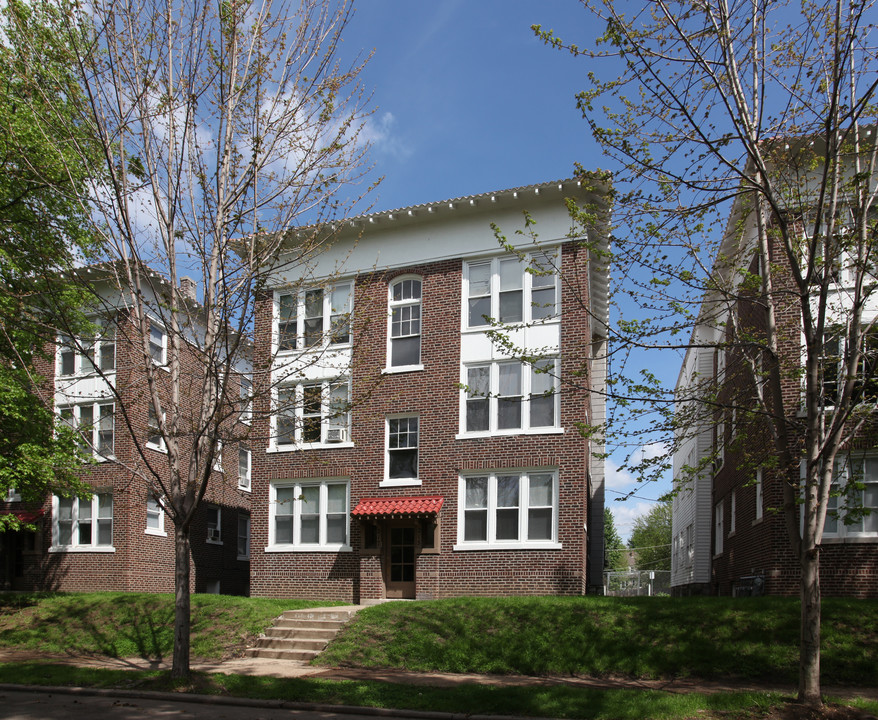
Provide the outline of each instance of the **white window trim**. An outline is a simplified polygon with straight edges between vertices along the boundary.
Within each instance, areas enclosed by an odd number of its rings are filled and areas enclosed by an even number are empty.
[[[725,531],[724,518],[724,500],[721,500],[714,505],[714,557],[718,557],[722,555],[724,548],[724,535]]]
[[[217,472],[223,473],[223,441],[217,438],[212,469]]]
[[[304,404],[304,386],[321,384],[322,398],[329,398],[330,386],[343,384],[347,385],[347,395],[349,404],[352,390],[350,378],[341,378],[304,380],[291,384],[285,384],[272,390],[272,402],[273,410],[270,420],[270,440],[266,453],[278,453],[312,449],[334,449],[355,447],[351,437],[351,408],[347,410],[347,423],[344,429],[348,439],[341,442],[329,442],[325,440],[330,418],[327,403],[321,402],[321,442],[301,442],[301,436],[303,427],[302,423]],[[294,389],[296,399],[295,401],[296,437],[293,443],[282,444],[278,443],[278,396],[279,392],[287,389]]]
[[[423,360],[423,290],[424,284],[422,276],[415,274],[407,274],[392,278],[387,285],[387,318],[386,339],[387,343],[385,359],[385,366],[381,372],[387,374],[421,371],[424,369]],[[421,362],[414,364],[395,366],[391,365],[392,341],[392,312],[394,308],[412,306],[417,304],[419,308],[419,355]],[[421,286],[421,295],[416,302],[411,299],[396,301],[392,299],[393,286],[407,280],[417,280]]]
[[[566,431],[561,425],[561,399],[559,370],[561,361],[557,358],[543,358],[556,364],[552,373],[555,396],[555,417],[553,426],[530,427],[530,400],[533,369],[532,364],[522,362],[522,428],[498,429],[499,365],[509,362],[516,362],[513,358],[470,362],[461,366],[459,405],[459,431],[454,439],[462,439],[517,435],[547,435],[562,434]],[[470,367],[489,366],[489,425],[486,431],[466,431],[467,395],[466,387],[468,378],[467,372]]]
[[[7,489],[7,492],[5,500],[7,502],[20,502],[22,498],[20,494],[14,486]]]
[[[452,551],[517,550],[560,550],[564,545],[558,540],[559,500],[559,472],[557,468],[504,468],[480,471],[469,471],[459,476],[458,493],[457,539]],[[528,478],[532,474],[551,474],[553,478],[552,499],[552,539],[535,541],[521,540],[513,541],[491,540],[495,533],[497,503],[496,490],[497,475],[518,474]],[[466,478],[488,476],[487,527],[487,541],[465,541],[464,537]],[[529,483],[522,483],[519,499],[519,537],[526,537]]]
[[[75,342],[81,347],[82,351],[72,344],[66,342],[67,336],[59,335],[56,341],[56,378],[62,380],[70,380],[75,378],[99,375],[114,375],[116,371],[116,337],[114,331],[111,341],[106,340],[107,334],[102,332],[96,335],[92,346],[95,358],[102,358],[104,346],[114,346],[114,360],[112,368],[101,370],[90,361],[84,351],[87,346],[83,338],[76,338]],[[73,373],[64,375],[62,371],[62,354],[65,347],[73,354]],[[70,337],[71,343],[75,340]],[[92,318],[90,322],[96,322]]]
[[[419,413],[394,413],[386,416],[385,423],[384,450],[384,465],[383,478],[379,482],[379,487],[414,487],[423,485],[420,476],[421,434],[421,421]],[[418,461],[417,476],[410,478],[389,478],[390,458],[390,450],[389,446],[390,430],[390,420],[406,419],[407,418],[417,418],[418,422],[418,443],[417,447],[418,455]]]
[[[116,430],[115,425],[115,403],[106,398],[85,402],[62,403],[56,406],[56,413],[60,419],[62,410],[72,410],[75,432],[79,433],[79,426],[81,422],[81,407],[92,407],[93,419],[91,438],[88,449],[94,460],[99,463],[109,462],[115,459]],[[113,452],[104,456],[99,450],[100,430],[100,409],[107,406],[112,406],[113,434]]]
[[[239,417],[239,421],[244,424],[248,425],[252,422],[253,385],[252,376],[246,372],[239,375],[239,397],[242,404],[242,409]]]
[[[354,339],[350,320],[353,316],[354,307],[355,279],[339,279],[327,285],[315,285],[294,290],[275,290],[273,296],[272,337],[272,354],[286,356],[321,351],[327,348],[341,348],[350,347]],[[323,319],[322,342],[305,348],[304,343],[305,295],[308,290],[323,290]],[[331,342],[332,316],[332,294],[334,289],[348,284],[350,288],[347,312],[342,314],[349,315],[348,340],[344,342]],[[296,349],[279,349],[280,297],[288,295],[296,295]]]
[[[878,531],[860,531],[852,530],[850,525],[845,524],[845,518],[847,507],[847,497],[842,494],[836,497],[837,528],[836,532],[827,532],[824,526],[822,541],[828,544],[839,543],[874,543],[878,538]],[[875,460],[877,456],[873,453],[855,453],[854,458],[857,462],[865,463],[867,459]],[[844,474],[849,473],[850,454],[841,454],[837,456],[836,462],[844,461]],[[875,479],[865,484],[874,485],[878,484],[878,474]],[[804,513],[800,513],[800,527],[804,522]],[[804,480],[804,460],[802,466],[802,474]],[[827,519],[831,511],[827,510]]]
[[[755,517],[754,524],[761,521],[763,518],[763,494],[764,490],[763,483],[763,469],[760,467],[756,469],[755,490]]]
[[[504,324],[510,327],[561,323],[561,289],[560,285],[561,263],[561,250],[559,246],[546,246],[537,251],[527,253],[521,262],[522,284],[523,320]],[[532,288],[533,273],[525,272],[536,255],[552,255],[556,270],[555,275],[555,314],[545,318],[532,319]],[[499,267],[501,261],[516,258],[515,255],[505,254],[465,260],[463,267],[463,280],[461,318],[461,333],[482,332],[491,329],[491,324],[469,327],[469,289],[470,265],[490,262],[491,266],[490,301],[492,317],[498,323],[500,286],[499,279]]]
[[[149,324],[149,336],[148,343],[151,347],[152,329],[155,328],[161,332],[162,345],[161,354],[161,361],[158,361],[150,355],[153,365],[170,373],[170,368],[168,364],[168,333],[163,323],[152,318],[148,318]]]
[[[101,545],[97,543],[98,498],[100,494],[113,494],[94,490],[91,500],[84,500],[91,503],[93,531],[93,542],[89,545],[74,544],[68,545],[58,545],[59,529],[59,496],[52,494],[52,544],[47,551],[51,553],[67,553],[71,552],[94,553],[115,553],[115,545]],[[73,519],[71,533],[71,539],[78,537],[79,513],[79,506],[83,499],[74,496],[74,504],[72,510]],[[112,535],[115,536],[115,499],[114,502],[112,524]]]
[[[158,528],[152,528],[147,525],[145,529],[145,534],[162,537],[167,537],[167,533],[164,526],[165,516],[164,503],[160,499],[153,497],[158,505]],[[148,515],[148,504],[150,497],[147,500],[147,517]]]
[[[216,533],[216,538],[210,538],[210,528],[208,522],[207,529],[207,534],[206,543],[213,545],[223,545],[222,536],[222,509],[220,506],[213,504],[208,504],[206,507],[207,510],[216,510],[217,514]]]
[[[237,486],[239,490],[249,493],[251,492],[252,484],[252,453],[249,448],[241,447],[239,446],[238,480]],[[247,459],[247,471],[243,483],[240,471],[240,457],[242,452],[246,453]]]
[[[246,518],[246,554],[242,555],[237,553],[236,559],[240,561],[249,561],[251,556],[251,519],[250,515],[239,512],[238,515],[238,523],[236,541],[236,553],[237,551],[237,541],[239,541],[241,537],[240,532],[240,523],[242,519]]]
[[[153,443],[148,440],[144,443],[144,447],[162,453],[167,454],[167,447],[163,436],[160,436],[160,440],[159,443]],[[147,429],[146,434],[148,439],[150,434],[149,425],[149,415],[151,411],[154,412],[152,402],[150,399],[147,412]],[[165,414],[163,411],[162,416],[162,422],[165,418]]]
[[[270,482],[269,487],[268,544],[264,551],[268,553],[303,552],[315,553],[328,552],[351,552],[350,537],[350,526],[351,522],[350,501],[351,483],[349,478],[323,478],[311,480],[285,481]],[[327,485],[344,484],[346,491],[346,531],[347,543],[323,543],[311,544],[275,543],[276,523],[277,489],[293,487],[297,497],[301,494],[301,487],[306,486],[320,486],[320,536],[325,538],[326,529]],[[293,509],[293,537],[295,538],[299,532],[301,508],[297,502]]]
[[[730,516],[729,529],[727,537],[731,537],[736,533],[736,489],[733,488],[730,495]]]

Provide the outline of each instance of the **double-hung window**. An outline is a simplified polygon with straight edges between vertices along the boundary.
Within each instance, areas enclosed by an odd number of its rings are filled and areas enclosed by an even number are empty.
[[[222,544],[222,514],[220,506],[208,505],[206,508],[207,537],[207,542],[214,544]]]
[[[849,455],[836,458],[833,481],[826,518],[824,524],[824,538],[878,538],[878,456]]]
[[[250,542],[251,522],[250,515],[243,513],[238,513],[237,544],[237,560],[249,560],[250,556]]]
[[[147,447],[164,452],[166,448],[157,415],[151,401],[148,408],[147,436],[146,445]]]
[[[111,492],[95,492],[90,499],[76,497],[66,498],[53,495],[53,551],[105,551],[113,549],[113,500]]]
[[[238,489],[249,491],[251,487],[251,453],[249,449],[244,447],[239,447],[238,482]]]
[[[89,374],[99,370],[105,373],[114,371],[116,360],[115,331],[115,324],[113,320],[99,319],[94,322],[97,332],[96,336],[83,338],[77,342],[69,336],[62,336],[59,341],[58,362],[58,369],[57,373],[59,377],[68,377],[80,374]]]
[[[468,262],[465,269],[465,328],[485,328],[496,322],[506,324],[537,322],[556,317],[558,313],[558,255],[556,251],[534,253],[520,257],[515,255]]]
[[[499,470],[494,472],[461,477],[459,489],[458,550],[488,547],[507,548],[555,548],[560,546],[557,542],[557,517],[558,499],[557,472],[544,470],[519,471],[515,470]]]
[[[529,364],[515,360],[471,364],[464,367],[462,414],[462,433],[508,432],[510,433],[552,431],[560,426],[558,394],[558,360],[548,359]]]
[[[721,499],[714,507],[714,554],[718,555],[722,554],[724,545],[724,504]]]
[[[420,367],[421,359],[421,311],[422,283],[419,278],[407,277],[398,279],[391,283],[389,290],[389,364],[390,368],[411,368]]]
[[[286,449],[301,445],[334,444],[348,442],[350,426],[350,388],[348,379],[309,382],[278,388],[275,418],[275,449]]]
[[[164,528],[164,510],[161,503],[153,494],[147,497],[146,510],[146,533],[155,535],[164,536],[166,535]]]
[[[90,403],[72,406],[65,406],[58,409],[59,415],[62,422],[78,433],[81,439],[80,446],[84,453],[93,453],[98,460],[114,457],[114,403]]]
[[[149,353],[153,363],[159,366],[167,366],[167,335],[164,329],[159,325],[155,323],[150,323],[149,337],[148,341]]]
[[[277,551],[292,550],[335,551],[348,548],[349,518],[349,483],[344,480],[333,479],[318,481],[303,481],[295,483],[272,483],[270,487],[269,506],[269,550]]]
[[[352,299],[352,283],[346,281],[327,288],[312,288],[295,292],[280,293],[276,294],[277,330],[277,347],[279,351],[298,350],[321,346],[327,343],[331,345],[346,344],[350,342],[350,323]]]
[[[252,413],[253,385],[250,376],[245,374],[239,374],[239,393],[241,410],[239,420],[243,423],[247,424],[251,423]]]
[[[392,417],[387,420],[387,445],[386,478],[389,484],[402,484],[402,481],[418,481],[419,416],[405,416],[403,417]]]
[[[835,405],[841,392],[844,379],[844,350],[847,344],[843,335],[846,330],[842,327],[834,327],[824,333],[823,344],[820,359],[822,373],[824,405],[828,407]],[[861,334],[859,362],[857,368],[857,375],[853,390],[853,402],[875,403],[878,399],[878,331],[871,330]]]

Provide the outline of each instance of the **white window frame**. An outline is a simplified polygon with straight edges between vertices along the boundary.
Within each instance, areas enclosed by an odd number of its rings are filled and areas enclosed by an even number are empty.
[[[559,472],[557,468],[511,468],[468,472],[459,476],[458,493],[457,543],[453,547],[453,551],[504,550],[560,550],[563,544],[558,540],[559,498]],[[550,540],[527,540],[530,484],[530,478],[537,475],[550,475],[552,480],[552,531]],[[519,475],[519,497],[518,540],[500,540],[496,539],[497,498],[498,477]],[[486,531],[486,540],[465,540],[466,493],[467,479],[487,478]],[[533,509],[547,507],[534,505]]]
[[[105,328],[92,339],[80,338],[74,339],[68,336],[60,335],[57,340],[56,363],[56,378],[69,378],[92,375],[100,373],[109,374],[115,373],[116,367],[116,338],[114,320],[104,321],[92,321],[99,328]],[[73,368],[71,373],[62,373],[63,362],[65,354],[70,354]],[[112,348],[112,365],[105,368],[100,367],[109,348]],[[112,328],[111,332],[107,330],[107,326]],[[82,350],[76,349],[78,344]]]
[[[249,561],[251,550],[251,518],[249,514],[239,512],[237,518],[237,560],[242,561]],[[241,552],[242,539],[244,543],[244,553]],[[244,533],[242,536],[242,520],[244,528]]]
[[[393,278],[388,285],[387,353],[386,358],[386,366],[382,372],[386,373],[393,373],[423,370],[423,291],[424,283],[421,275],[407,274]],[[418,363],[413,363],[396,365],[392,362],[394,341],[406,339],[418,337]],[[407,308],[418,308],[418,332],[393,337],[394,326],[393,317],[394,311],[402,311]],[[405,298],[398,300],[394,300],[394,287],[407,282],[418,282],[419,291],[417,298]],[[412,322],[411,318],[406,322]]]
[[[148,343],[150,351],[150,357],[154,365],[168,370],[167,352],[168,350],[168,333],[161,323],[150,319],[149,324],[149,334]],[[161,340],[160,359],[155,357],[152,350],[155,345],[153,342],[153,330],[157,330],[161,336]]]
[[[730,495],[730,516],[728,536],[732,536],[736,531],[736,490],[733,488]]]
[[[59,405],[55,408],[59,418],[63,417],[63,412],[69,410],[72,414],[73,425],[72,429],[81,436],[87,445],[86,452],[90,453],[96,462],[106,462],[115,458],[115,403],[98,400],[91,402]],[[103,454],[100,448],[102,427],[101,429],[101,421],[103,409],[110,407],[109,417],[111,422],[111,443],[112,447],[109,454]],[[82,410],[85,406],[91,408],[92,416],[90,438],[84,436],[80,427],[82,420]]]
[[[510,326],[521,325],[555,323],[560,322],[561,314],[560,281],[560,248],[548,247],[537,251],[528,253],[521,258],[515,255],[504,255],[471,260],[464,263],[463,274],[462,311],[461,326],[463,331],[484,331],[491,328],[491,322],[470,324],[470,281],[471,267],[489,265],[489,294],[472,297],[488,298],[489,312],[481,315],[486,315],[496,322],[500,322],[501,267],[511,266],[517,261],[520,265],[522,304],[522,318],[501,323]],[[534,312],[535,302],[534,293],[550,287],[554,289],[554,312],[547,313],[544,317],[538,317],[543,311]],[[542,268],[545,272],[547,263],[554,268],[554,272],[545,274],[528,272],[526,268]],[[539,287],[540,279],[551,275],[555,282]],[[510,292],[518,292],[516,287]],[[542,308],[542,302],[536,305]]]
[[[12,487],[8,488],[5,500],[7,502],[20,502],[22,498],[20,494],[13,485]]]
[[[283,452],[303,449],[352,447],[351,434],[351,413],[350,409],[351,387],[350,377],[306,381],[285,385],[275,389],[273,402],[274,410],[271,419],[271,435],[268,452]],[[304,399],[305,387],[312,387],[321,386],[321,433],[320,440],[316,442],[307,442],[303,441],[304,423]],[[294,399],[291,415],[288,408],[285,414],[292,419],[294,426],[293,443],[281,443],[278,433],[281,393],[292,391]],[[345,412],[336,415],[332,411],[332,390],[341,387],[346,389]],[[338,430],[344,439],[338,442],[329,440],[329,430]]]
[[[213,461],[213,470],[219,472],[223,472],[223,441],[217,438]]]
[[[420,415],[416,413],[400,413],[387,416],[385,423],[385,456],[383,480],[379,481],[379,487],[390,487],[419,486],[423,484],[420,478],[420,451],[421,429]],[[400,449],[413,449],[417,452],[415,462],[416,468],[416,475],[411,477],[390,478],[391,450],[390,446],[391,436],[391,426],[393,422],[400,420],[415,420],[417,424],[417,443],[413,448],[409,446]]]
[[[878,456],[871,453],[856,453],[837,456],[832,491],[835,495],[831,497],[824,526],[823,535],[824,540],[840,542],[874,542],[878,537]],[[859,504],[866,502],[866,494],[871,492],[876,504],[865,506],[873,509],[871,513],[862,517],[858,524],[862,529],[873,525],[875,530],[855,529],[854,525],[846,522],[849,495],[855,492],[859,494]],[[862,476],[858,482],[863,485],[864,489],[850,488],[845,494],[845,485],[849,482],[852,461],[861,464]],[[870,464],[874,466],[871,478],[867,477],[866,472]],[[827,525],[835,524],[835,530],[828,530]],[[835,519],[830,514],[833,510],[836,514]]]
[[[154,407],[151,401],[149,400],[147,416],[147,425],[146,440],[144,444],[145,447],[163,453],[167,453],[167,449],[165,441],[158,424],[155,426],[159,437],[159,442],[157,443],[153,442],[149,439],[153,433],[150,432],[151,427],[150,423],[151,419],[155,418],[157,423],[157,416],[155,412]],[[163,411],[162,416],[162,420],[164,420],[165,414]]]
[[[510,359],[467,363],[462,366],[460,385],[460,429],[457,439],[502,435],[537,434],[556,434],[565,432],[561,425],[560,362],[559,358],[545,358],[534,365]],[[500,366],[515,363],[521,364],[521,428],[499,428],[499,406],[501,394],[500,379]],[[489,368],[489,385],[487,397],[488,409],[488,428],[483,430],[467,430],[467,422],[468,400],[486,399],[484,394],[476,394],[473,388],[468,387],[469,369]],[[550,377],[554,391],[554,416],[552,425],[544,426],[531,426],[531,401],[536,377]],[[545,373],[537,373],[535,366],[552,362],[553,369]]]
[[[321,479],[294,481],[276,481],[269,484],[269,492],[268,545],[264,552],[348,552],[352,550],[350,543],[350,478],[322,478]],[[329,485],[343,485],[345,489],[345,543],[327,543],[327,516],[334,513],[328,513],[328,489]],[[305,487],[310,488],[319,487],[319,541],[315,543],[301,543],[302,495]],[[280,515],[292,518],[292,529],[293,541],[289,543],[277,543],[276,538],[276,520]],[[278,489],[292,490],[293,499],[291,508],[283,508],[284,512],[279,513]]]
[[[163,537],[167,537],[164,524],[165,516],[164,505],[162,501],[154,495],[148,495],[146,503],[146,523],[145,534],[153,535]],[[151,512],[155,516],[157,525],[154,527],[149,527],[149,520]],[[150,508],[151,501],[155,505],[155,509]]]
[[[723,553],[724,545],[724,500],[720,500],[714,507],[714,556],[718,556]]]
[[[222,536],[222,508],[214,504],[207,504],[205,516],[207,530],[206,531],[206,541],[208,544],[223,545]],[[217,519],[215,524],[210,522],[209,515],[215,511]]]
[[[247,492],[251,492],[252,472],[252,455],[250,449],[239,445],[238,482],[238,489]],[[242,458],[246,458],[246,469],[243,475],[241,474],[242,464]]]
[[[112,542],[114,531],[114,519],[113,515],[114,507],[112,492],[95,490],[90,500],[77,497],[69,498],[71,502],[71,543],[64,545],[59,544],[60,534],[60,503],[65,500],[53,494],[52,499],[52,545],[48,552],[115,552],[115,548]],[[111,542],[107,544],[98,542],[100,521],[109,519],[100,515],[101,511],[106,508],[106,502],[100,499],[110,497],[111,513],[109,518]],[[91,534],[92,538],[90,543],[82,544],[74,541],[79,539],[82,509],[85,504],[89,507],[90,515],[88,522],[92,525]]]
[[[272,347],[275,353],[298,353],[317,350],[327,347],[341,347],[350,346],[352,341],[351,322],[353,308],[355,284],[353,279],[341,280],[326,286],[314,286],[290,291],[274,290]],[[316,318],[307,318],[306,309],[307,294],[316,291],[322,291],[322,326],[319,342],[305,345],[305,320]],[[295,347],[281,348],[280,327],[280,315],[284,297],[290,297],[296,310],[295,325],[296,323]],[[333,306],[333,294],[348,288],[346,299],[346,308]],[[336,325],[347,328],[347,338],[338,342],[334,341],[333,330]]]
[[[763,469],[760,467],[756,469],[755,490],[755,521],[760,521],[763,517]]]
[[[242,408],[239,417],[240,422],[250,425],[252,418],[253,386],[252,375],[242,372],[239,376],[239,396]]]

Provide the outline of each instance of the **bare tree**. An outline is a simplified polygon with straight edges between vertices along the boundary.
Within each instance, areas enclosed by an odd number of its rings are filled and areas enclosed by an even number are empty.
[[[341,63],[338,44],[353,9],[347,0],[237,0],[209,3],[193,0],[100,0],[82,4],[75,0],[65,7],[63,34],[73,51],[76,77],[84,93],[77,120],[86,122],[103,153],[90,186],[78,199],[90,213],[106,247],[108,263],[97,272],[78,272],[79,278],[108,280],[120,294],[107,310],[126,318],[117,322],[117,342],[129,342],[145,375],[153,434],[167,450],[160,461],[143,451],[142,442],[128,468],[152,487],[175,525],[176,603],[173,676],[189,675],[189,528],[205,492],[224,437],[236,438],[233,421],[258,393],[271,392],[268,378],[253,377],[250,391],[241,399],[236,379],[252,365],[255,309],[268,285],[283,275],[291,286],[306,286],[316,257],[332,240],[332,222],[340,222],[356,199],[349,190],[363,178],[365,145],[359,140],[368,100],[357,81],[364,60]],[[184,276],[195,278],[202,291],[196,302],[180,283]],[[43,114],[42,122],[64,125],[65,117]],[[135,436],[136,423],[123,409],[124,421]],[[166,338],[156,344],[156,326]]]
[[[722,434],[732,413],[748,432],[756,455],[772,458],[783,492],[788,537],[801,570],[800,701],[820,705],[820,548],[825,520],[834,496],[855,494],[856,480],[837,490],[832,469],[874,417],[872,329],[876,315],[874,262],[876,173],[874,11],[873,2],[659,1],[634,5],[583,0],[588,13],[606,29],[587,50],[534,27],[546,43],[589,60],[590,87],[579,95],[578,104],[602,150],[612,159],[616,194],[613,256],[614,302],[620,315],[610,332],[611,419],[605,431],[614,443],[627,426],[639,446],[653,438],[671,452],[709,422]],[[636,369],[638,353],[651,349],[672,350],[712,349],[725,359],[725,368],[695,378],[676,395],[646,363]],[[668,459],[651,455],[630,467],[643,476],[668,468]],[[712,456],[685,468],[692,475],[710,471]],[[642,418],[650,409],[660,416],[646,427]]]

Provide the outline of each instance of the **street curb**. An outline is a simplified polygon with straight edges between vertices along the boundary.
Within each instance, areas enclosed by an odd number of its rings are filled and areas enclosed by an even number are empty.
[[[261,700],[228,696],[206,695],[190,693],[177,693],[68,686],[28,685],[0,683],[0,691],[40,692],[83,696],[114,697],[134,699],[171,701],[207,705],[226,705],[230,706],[361,715],[380,717],[402,717],[423,720],[541,720],[543,719],[524,716],[487,715],[354,706],[338,705],[277,700]]]

